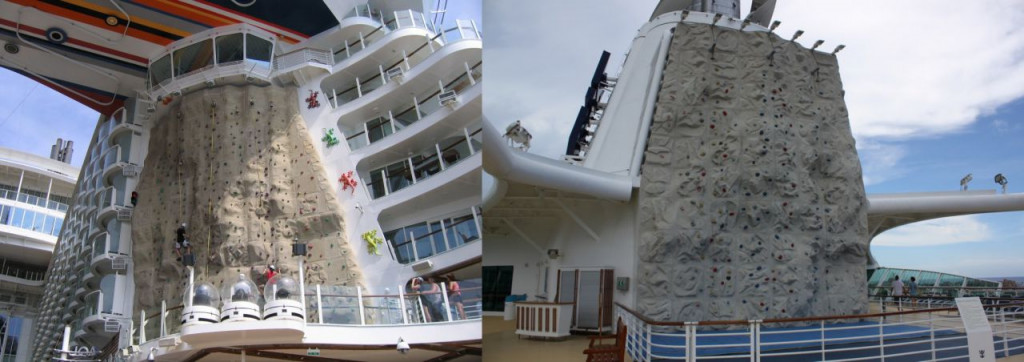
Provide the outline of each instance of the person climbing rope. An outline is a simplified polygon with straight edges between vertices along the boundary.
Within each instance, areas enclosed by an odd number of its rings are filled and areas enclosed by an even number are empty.
[[[192,248],[190,243],[188,239],[187,227],[187,223],[182,223],[180,227],[176,231],[177,238],[176,240],[175,251],[178,256],[177,261],[181,261],[184,254],[185,255],[192,255]],[[182,248],[186,249],[184,253],[182,253]]]

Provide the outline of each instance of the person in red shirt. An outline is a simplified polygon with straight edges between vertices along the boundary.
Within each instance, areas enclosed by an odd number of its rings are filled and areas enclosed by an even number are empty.
[[[270,279],[276,276],[276,267],[273,265],[269,265],[266,270],[265,275],[268,283]]]

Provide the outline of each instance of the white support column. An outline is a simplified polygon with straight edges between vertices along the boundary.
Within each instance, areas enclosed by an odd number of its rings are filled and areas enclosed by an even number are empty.
[[[415,168],[413,163],[411,157],[407,158],[407,159],[409,167],[409,172],[411,176],[412,180],[412,184],[416,184],[418,181],[416,175]]]
[[[336,89],[332,88],[332,92],[333,98],[332,97],[334,109],[335,108],[337,108],[338,104]]]
[[[167,335],[166,322],[167,313],[167,309],[166,300],[161,300],[160,327],[160,331],[159,335],[161,338]]]
[[[141,345],[146,342],[146,338],[145,329],[146,321],[145,312],[144,310],[140,310],[140,315],[139,338],[139,345]]]
[[[387,179],[386,169],[382,169],[381,171],[383,186],[385,194],[387,197],[390,193],[390,188],[388,184],[388,177]]]
[[[421,114],[418,100],[416,96],[413,96],[414,105],[415,111],[417,117],[417,121],[421,120],[422,118]]]
[[[404,290],[404,286],[399,286],[398,290],[399,292],[399,301],[400,309],[402,316],[403,324],[409,324],[408,317],[406,310]]]
[[[476,81],[473,76],[472,73],[471,69],[468,63],[469,62],[464,62],[466,73],[471,85],[475,85]]]
[[[358,77],[357,78],[356,76],[355,81],[357,92],[358,97],[362,97],[363,94],[362,93],[361,88],[360,81]]]
[[[46,200],[45,205],[44,207],[49,208],[49,204],[51,195],[53,182],[52,176],[49,180],[46,196]]]
[[[367,145],[368,145],[372,142],[369,135],[369,131],[368,126],[366,122],[363,123],[364,132],[364,136],[366,140]]]
[[[442,282],[440,284],[443,300],[443,304],[445,308],[445,313],[448,321],[452,321],[451,309],[450,307],[446,283]]]
[[[65,352],[70,350],[70,345],[71,325],[65,325],[63,336],[61,351],[61,360],[68,360],[68,354],[69,353]]]
[[[366,323],[364,309],[364,304],[362,298],[362,290],[361,286],[357,286],[357,298],[361,325],[365,325]]]
[[[23,184],[24,175],[25,171],[21,169],[18,186],[16,191],[16,195],[15,200],[17,200],[20,196],[21,191]]]
[[[471,136],[468,130],[468,128],[463,128],[464,132],[468,148],[469,148],[471,156],[477,152],[473,146]]]
[[[324,323],[323,314],[323,305],[321,293],[321,285],[317,283],[316,287],[317,307],[319,323],[322,324]]]
[[[435,148],[438,159],[438,162],[442,171],[446,170],[446,166],[444,161],[442,157],[442,153],[440,147],[438,146],[440,145],[435,143]]]
[[[299,283],[300,301],[304,312],[307,307],[305,294],[304,279],[304,256],[299,256]],[[307,318],[303,318],[303,324],[306,325],[307,323]],[[304,314],[308,316],[308,310]]]

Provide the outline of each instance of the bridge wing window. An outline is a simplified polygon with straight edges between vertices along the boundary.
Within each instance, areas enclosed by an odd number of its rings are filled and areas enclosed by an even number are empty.
[[[202,70],[213,65],[213,45],[211,39],[207,39],[173,52],[173,59],[175,75],[180,76],[188,74],[193,72]]]
[[[168,55],[159,59],[152,63],[149,70],[151,79],[150,80],[152,86],[158,85],[163,83],[171,78],[171,71],[170,56]]]
[[[238,62],[244,60],[244,50],[243,35],[239,33],[216,37],[217,61],[218,65],[224,65],[227,63]]]
[[[273,45],[271,42],[259,37],[250,34],[246,34],[246,58],[265,68],[270,68],[271,54]]]

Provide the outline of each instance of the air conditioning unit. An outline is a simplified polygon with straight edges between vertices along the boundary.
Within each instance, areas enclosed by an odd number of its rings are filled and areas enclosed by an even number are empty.
[[[422,271],[432,269],[433,265],[432,261],[428,260],[424,261],[422,261],[411,265],[412,269],[416,271]]]
[[[131,221],[132,215],[132,209],[130,208],[119,208],[117,211],[117,220],[120,221]]]
[[[454,90],[452,91],[447,91],[443,92],[438,96],[439,102],[441,106],[452,107],[457,103],[457,94]]]
[[[401,83],[404,77],[404,70],[399,66],[386,71],[386,76],[389,81],[395,81]]]

